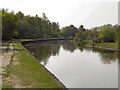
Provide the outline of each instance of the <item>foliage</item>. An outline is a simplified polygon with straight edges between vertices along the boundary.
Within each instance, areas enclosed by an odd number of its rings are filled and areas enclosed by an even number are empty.
[[[99,37],[103,42],[115,42],[115,28],[107,26],[105,28],[104,26],[100,32]]]
[[[87,42],[89,41],[83,40],[79,43],[77,44],[81,45],[85,45],[89,43]]]
[[[85,30],[84,26],[82,25],[80,25],[78,30],[84,32]]]
[[[89,29],[85,29],[83,25],[80,25],[79,28],[75,27],[74,25],[66,26],[60,29],[59,23],[57,22],[50,22],[50,21],[44,12],[42,17],[37,16],[39,15],[34,16],[26,15],[26,16],[20,11],[15,14],[14,12],[8,12],[8,9],[2,9],[0,12],[2,11],[2,38],[3,40],[20,39],[34,39],[51,38],[63,38],[74,37],[74,40],[77,42],[82,42],[83,40],[87,40],[94,43],[110,42],[117,42],[117,44],[119,40],[118,36],[119,37],[117,29],[117,25],[112,26],[111,24],[104,25],[102,26],[96,27]]]
[[[47,38],[52,38],[59,37],[60,31],[59,27],[59,23],[54,22],[50,22],[48,18],[45,14],[46,13],[43,13],[43,17],[42,18],[37,15],[35,16],[26,15],[26,17],[20,10],[19,12],[15,14],[12,12],[8,12],[8,10],[3,9],[1,10],[0,11],[2,11],[2,38],[4,40],[19,39],[32,39]]]
[[[120,37],[116,34],[118,33],[117,30],[117,25],[111,26],[113,25],[107,24],[109,25],[100,26],[102,27],[96,27],[88,30],[82,31],[78,31],[80,32],[76,33],[74,40],[78,43],[84,41],[82,40],[87,40],[88,41],[89,39],[90,43],[92,42],[95,43],[101,43],[105,42],[106,43],[111,42],[109,43],[114,42],[115,42],[117,38],[117,36]],[[82,29],[82,26],[81,27]]]
[[[120,26],[117,27],[116,40],[115,39],[116,46],[119,50],[120,48]]]
[[[78,42],[80,42],[84,40],[91,40],[93,42],[97,42],[98,35],[98,31],[93,31],[87,30],[83,32],[76,33],[74,40]]]
[[[71,25],[69,26],[63,27],[61,30],[63,36],[66,37],[71,37],[69,36],[75,37],[75,33],[78,33],[78,29],[75,27],[73,26],[75,25]]]
[[[57,38],[58,36],[59,38],[60,31],[59,27],[59,23],[53,22],[51,24],[51,34],[52,36]]]
[[[4,40],[8,40],[14,37],[15,35],[16,37],[17,32],[16,34],[17,25],[18,27],[18,22],[15,15],[12,13],[4,12],[4,11],[3,9],[2,16],[2,37]]]

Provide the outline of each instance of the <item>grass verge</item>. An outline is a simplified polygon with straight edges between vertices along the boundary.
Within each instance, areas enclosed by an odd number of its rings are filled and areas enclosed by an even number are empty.
[[[10,82],[13,84],[9,85],[6,85],[3,83],[4,88],[6,88],[5,86],[7,86],[7,89],[8,88],[20,86],[27,88],[61,88],[61,86],[57,84],[54,80],[54,78],[50,76],[42,66],[38,63],[37,63],[35,59],[30,52],[29,52],[22,46],[20,42],[14,42],[13,45],[14,50],[15,50],[12,55],[11,57],[11,61],[9,65],[7,67],[6,72],[7,70],[6,76],[9,77],[10,77]],[[15,77],[12,77],[13,76]]]
[[[110,48],[118,49],[117,44],[115,43],[95,43],[91,44],[92,46],[94,44],[96,46],[100,46]]]

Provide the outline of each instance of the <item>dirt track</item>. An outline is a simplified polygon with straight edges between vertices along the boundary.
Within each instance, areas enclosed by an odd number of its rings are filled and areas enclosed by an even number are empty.
[[[3,68],[2,72],[4,72],[4,68],[8,67],[6,66],[9,65],[12,53],[13,53],[13,51],[12,42],[9,46],[9,48],[8,52],[2,54],[2,70]]]
[[[1,58],[0,62],[2,63],[1,66],[0,71],[1,69],[1,81],[0,85],[1,85],[3,80],[6,80],[7,83],[9,80],[9,78],[4,78],[3,79],[2,74],[6,73],[7,64],[8,66],[10,64],[11,56],[13,52],[13,50],[12,43],[10,43],[8,51],[5,52],[1,54]],[[1,48],[7,49],[7,47],[3,47]]]

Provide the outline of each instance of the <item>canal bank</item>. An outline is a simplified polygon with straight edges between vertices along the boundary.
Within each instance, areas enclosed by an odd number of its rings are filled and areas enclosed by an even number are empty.
[[[22,46],[21,42],[15,41],[13,43],[12,41],[13,49],[13,54],[11,56],[10,64],[8,65],[6,69],[6,73],[3,74],[3,78],[7,78],[3,83],[3,88],[2,86],[3,90],[5,88],[66,88],[57,78],[44,67],[40,64],[41,63],[36,62],[36,60],[31,53]]]
[[[43,66],[40,62],[38,62],[34,56],[33,57],[35,58],[36,62],[40,64],[40,66],[42,66],[51,77],[54,78],[55,82],[59,85],[66,90],[69,90],[67,88],[58,78],[45,67],[44,68],[44,64]],[[29,40],[28,43],[33,42],[46,41],[48,41],[57,40],[55,39],[51,39],[49,40],[44,40],[34,41],[30,41]],[[24,47],[24,45],[27,41],[23,41],[22,40],[21,44],[30,54],[31,52]],[[66,39],[57,39],[58,40],[64,40]],[[71,40],[72,39],[68,39],[66,40]]]
[[[119,51],[120,49],[118,49],[111,47],[100,46],[94,45],[95,46],[91,45],[83,45],[87,47],[102,49],[103,50],[110,50],[114,51],[115,50]]]
[[[59,41],[53,40],[55,41],[38,42],[25,44],[24,47],[32,53],[37,59],[45,67],[56,76],[60,79],[59,80],[63,82],[65,86],[66,86],[69,88],[116,88],[117,86],[117,64],[118,66],[117,59],[117,52],[113,51],[109,51],[105,50],[104,51],[100,50],[98,50],[91,48],[83,47],[80,48],[74,44],[71,40],[57,40]]]
[[[90,63],[94,64],[89,67],[96,65],[96,68],[101,69],[99,73],[105,73],[106,71],[110,71],[113,68],[109,66],[109,70],[106,67],[106,65],[103,65],[100,61],[107,63],[115,62],[116,60],[114,62],[114,57],[110,57],[113,58],[109,61],[105,60],[101,60],[98,56],[98,55],[93,52],[92,55],[90,52],[89,54],[85,51],[87,50],[80,49],[76,49],[79,47],[75,47],[71,41],[69,42],[67,42],[63,40],[64,42],[61,43],[61,39],[58,43],[54,40],[52,41],[47,41],[49,42],[44,41],[36,42],[37,46],[36,47],[34,42],[31,45],[29,41],[27,48],[30,44],[30,47],[34,44],[34,46],[36,49],[36,50],[41,52],[41,49],[37,47],[41,47],[44,52],[44,50],[54,56],[56,52],[57,57],[58,56],[58,52],[62,52],[63,53],[59,53],[61,57],[60,59],[60,57],[55,60],[55,58],[53,58],[49,61],[53,60],[54,62],[58,62],[60,63],[52,64],[50,65],[53,66],[54,64],[53,70],[59,67],[59,69],[55,71],[57,71],[61,77],[59,77],[52,71],[48,68],[47,70],[46,67],[38,62],[37,63],[37,59],[32,55],[35,55],[34,51],[33,53],[28,49],[26,49],[23,45],[22,47],[21,42],[15,41],[17,42],[12,42],[14,51],[13,55],[11,56],[11,60],[10,64],[6,70],[7,70],[7,74],[4,75],[9,78],[10,84],[12,83],[12,88],[19,88],[17,87],[24,88],[62,88],[67,89],[65,86],[69,88],[78,87],[78,88],[91,87],[93,88],[93,86],[91,85],[86,86],[86,83],[88,83],[88,79],[92,80],[92,82],[90,80],[89,83],[93,83],[95,84],[96,81],[99,81],[97,77],[96,78],[94,82],[93,81],[93,79],[89,78],[85,80],[84,81],[85,77],[81,78],[81,76],[90,75],[87,77],[92,77],[94,76],[89,73],[88,73],[90,70],[87,71],[86,65],[86,63],[88,67]],[[107,84],[101,81],[100,84],[96,84],[100,86],[95,86],[98,87],[106,87],[106,85],[101,85],[102,83]],[[114,56],[112,52],[110,54],[107,52],[106,51],[106,55],[110,56]],[[106,79],[107,82],[112,79],[106,77],[102,80]],[[99,72],[96,70],[94,70],[94,67],[92,67],[91,70],[92,72],[92,69],[96,72],[93,73]],[[110,87],[115,87],[117,86],[112,85],[112,81]],[[86,68],[86,71],[82,70],[82,68]],[[111,75],[112,75],[112,71],[108,74]],[[89,58],[85,58],[85,56],[89,56]],[[67,59],[61,58],[63,57],[69,58]],[[76,76],[72,79],[70,79],[74,76]],[[69,53],[68,51],[72,52],[73,53]],[[65,60],[68,60],[68,63],[66,63],[67,61]],[[61,61],[65,63],[63,63],[59,62]],[[76,70],[78,69],[78,66],[80,70]],[[66,82],[64,82],[64,80],[67,80]],[[67,84],[66,83],[68,83],[69,84],[68,87]],[[23,44],[24,44],[24,40],[22,43]],[[102,67],[97,67],[97,66],[101,66]],[[84,71],[82,74],[81,71]],[[70,85],[69,81],[70,82],[72,83]],[[41,55],[40,53],[37,55]],[[61,80],[63,82],[63,83],[61,83]],[[76,83],[76,81],[78,82],[80,83]],[[31,49],[34,50],[34,49],[35,48]],[[65,52],[63,50],[64,48]],[[76,56],[75,57],[75,58],[72,57]],[[106,58],[107,57],[103,58],[106,59]],[[95,59],[96,57],[97,59],[97,60]],[[54,75],[52,74],[53,72],[54,74]],[[98,75],[97,75],[97,76],[101,77]],[[79,84],[78,85],[78,86],[75,85]],[[79,86],[82,85],[82,87]],[[77,61],[75,60],[78,59]],[[89,74],[84,74],[87,73]],[[65,74],[67,75],[62,75]],[[58,78],[55,77],[57,76]],[[61,78],[63,79],[63,81],[62,80]],[[61,67],[62,65],[62,69]],[[79,76],[79,80],[78,78]]]
[[[73,40],[73,38],[51,38],[47,39],[40,39],[36,40],[34,39],[28,40],[30,39],[22,40],[21,39],[21,44],[25,44],[38,42],[44,42],[48,41],[61,40]]]
[[[86,42],[88,43],[77,43],[77,45],[81,47],[82,46],[93,48],[95,48],[105,50],[112,50],[115,51],[113,50],[118,51],[120,50],[119,47],[118,43],[90,43]],[[75,43],[76,43],[76,42],[75,41]]]

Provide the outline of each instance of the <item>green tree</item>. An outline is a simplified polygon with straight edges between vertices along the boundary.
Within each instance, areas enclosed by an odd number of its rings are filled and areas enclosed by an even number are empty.
[[[105,28],[104,26],[100,32],[99,37],[103,42],[115,42],[116,36],[116,32],[115,34],[116,31],[114,30],[116,29],[110,26],[106,26]]]
[[[84,26],[82,25],[80,25],[78,31],[79,29],[79,33],[80,31],[84,32],[85,30]]]
[[[19,21],[18,34],[19,32],[19,38],[23,39],[28,38],[32,38],[30,32],[31,32],[31,28],[30,24],[27,23],[29,22],[23,21]]]
[[[51,29],[51,23],[48,19],[48,16],[47,18],[44,12],[43,14],[42,21],[43,19],[42,24],[43,34],[43,38],[49,38],[50,37]]]
[[[2,39],[5,40],[9,40],[13,38],[15,35],[16,37],[17,32],[18,20],[17,22],[16,16],[12,13],[4,12],[3,10],[2,15]]]
[[[51,37],[59,37],[60,29],[59,28],[59,24],[55,22],[52,22],[51,25]]]
[[[63,27],[61,30],[63,36],[66,37],[75,37],[75,33],[78,33],[78,29],[75,27],[73,26],[75,25],[71,25],[69,26]]]
[[[18,19],[22,19],[24,17],[24,13],[23,13],[20,11],[19,10],[17,14],[16,12],[16,16]]]

